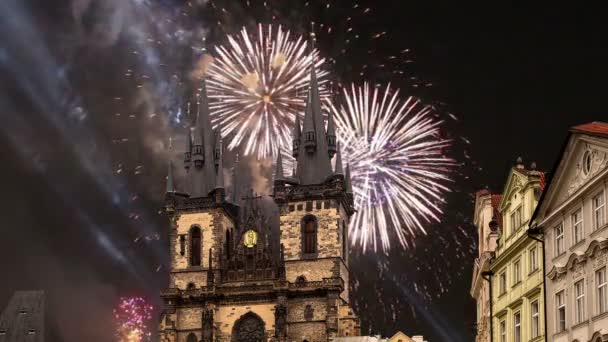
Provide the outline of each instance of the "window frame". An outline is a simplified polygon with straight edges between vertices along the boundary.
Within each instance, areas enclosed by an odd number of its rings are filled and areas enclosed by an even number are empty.
[[[605,207],[606,209],[605,190],[601,190],[597,195],[592,198],[593,220],[593,227],[594,231],[599,229],[603,227],[606,223],[606,216]],[[598,212],[602,219],[601,225],[598,221]],[[601,204],[598,206],[596,202],[597,200],[601,200]]]
[[[303,217],[301,221],[301,251],[302,257],[316,257],[318,252],[318,218],[314,215],[308,214]],[[308,222],[312,222],[313,226],[313,232],[306,232]],[[308,233],[312,233],[312,241],[308,241]],[[314,248],[310,251],[307,247],[312,247]],[[312,244],[309,246],[308,243]]]
[[[500,342],[505,342],[507,341],[506,336],[507,327],[506,323],[506,319],[503,319],[499,321],[499,324]]]
[[[188,266],[193,267],[199,267],[203,265],[203,232],[202,228],[198,225],[192,225],[188,232]],[[195,247],[194,236],[194,231],[198,231],[198,243]],[[196,264],[194,261],[194,250],[198,251],[197,253],[198,259]]]
[[[538,300],[533,300],[530,305],[531,319],[531,338],[535,338],[540,336],[540,309]]]
[[[513,286],[515,286],[522,282],[521,265],[521,259],[518,259],[513,262]]]
[[[514,338],[514,342],[521,342],[522,340],[521,328],[522,326],[521,315],[521,311],[518,311],[513,314],[513,324],[514,322],[513,328]]]
[[[575,323],[577,324],[582,322],[586,320],[585,313],[585,283],[584,279],[580,279],[574,283],[573,288],[574,293],[575,315]],[[579,287],[583,291],[579,294]]]
[[[538,270],[538,250],[536,245],[533,246],[533,247],[528,250],[529,258],[529,272],[530,274]]]
[[[556,293],[555,297],[556,319],[556,332],[560,333],[566,330],[567,325],[567,321],[566,314],[567,314],[566,305],[565,290],[561,290]],[[562,324],[562,320],[560,316],[561,311],[563,314],[563,327]]]
[[[503,271],[499,272],[499,295],[503,295],[506,293],[507,289],[507,271],[505,268]]]
[[[554,256],[557,257],[562,255],[566,253],[564,234],[564,226],[563,222],[560,222],[559,224],[554,227]],[[558,235],[558,230],[562,230],[561,231]]]
[[[581,206],[580,208],[576,209],[571,215],[571,221],[573,236],[573,244],[576,244],[584,240],[584,236],[583,211]],[[577,228],[580,228],[580,234],[577,234]],[[577,215],[579,216],[579,220],[575,220]]]
[[[604,266],[596,270],[595,274],[596,286],[596,311],[598,315],[608,312],[608,282],[607,271],[608,267]],[[602,278],[599,277],[602,276]]]

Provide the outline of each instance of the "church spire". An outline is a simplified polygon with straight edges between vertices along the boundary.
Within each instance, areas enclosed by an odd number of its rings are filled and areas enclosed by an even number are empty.
[[[204,197],[209,196],[210,192],[214,190],[216,185],[216,167],[214,155],[215,149],[214,138],[214,134],[209,115],[209,103],[207,94],[205,77],[201,81],[201,90],[196,111],[197,115],[196,125],[194,131],[192,159],[194,163],[194,168],[189,172],[191,185],[190,194],[193,197]]]
[[[303,144],[300,144],[297,152],[297,173],[299,184],[303,185],[314,184],[322,184],[333,174],[328,149],[324,121],[322,113],[319,85],[317,80],[314,59],[311,64],[309,90],[304,116],[304,123],[302,132],[303,136]],[[314,32],[311,35],[311,47],[314,43]],[[309,53],[314,54],[314,49]]]

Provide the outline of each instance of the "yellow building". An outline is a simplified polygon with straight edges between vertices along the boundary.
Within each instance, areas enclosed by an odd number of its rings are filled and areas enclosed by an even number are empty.
[[[542,172],[535,170],[534,164],[529,168],[524,167],[520,157],[515,166],[511,168],[498,209],[501,215],[501,232],[494,258],[491,263],[490,269],[493,274],[492,281],[493,327],[494,341],[503,342],[539,341],[544,339],[544,308],[543,295],[542,248],[541,243],[527,236],[528,225],[540,196],[544,176]]]

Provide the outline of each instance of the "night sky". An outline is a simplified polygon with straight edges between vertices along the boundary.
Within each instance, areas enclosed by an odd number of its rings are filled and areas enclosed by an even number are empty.
[[[333,77],[340,82],[367,80],[392,84],[437,106],[445,121],[444,134],[455,141],[450,154],[463,165],[454,172],[453,192],[447,195],[442,222],[428,226],[429,235],[418,238],[415,248],[405,251],[396,248],[388,254],[355,252],[353,265],[355,305],[363,321],[363,333],[390,335],[400,329],[410,335],[422,334],[430,341],[470,341],[474,335],[475,306],[469,295],[472,265],[476,252],[476,235],[471,223],[473,192],[486,187],[500,192],[511,163],[520,155],[526,164],[536,161],[540,169],[549,170],[571,125],[607,119],[605,100],[608,52],[599,9],[549,6],[543,8],[466,6],[452,2],[414,4],[404,1],[360,1],[357,9],[348,1],[311,1],[308,6],[282,1],[255,2],[230,1],[124,0],[0,0],[0,168],[2,235],[0,239],[0,308],[6,304],[13,291],[21,289],[45,289],[48,296],[49,328],[55,341],[112,341],[112,311],[121,296],[141,295],[159,307],[158,290],[167,285],[167,220],[161,213],[169,138],[183,136],[185,117],[177,123],[175,113],[191,85],[188,77],[198,58],[192,51],[206,35],[211,45],[244,25],[276,21],[303,35],[310,21],[336,26],[333,35],[319,34],[320,53],[335,60]],[[264,193],[271,166],[245,157],[239,166],[244,181]],[[362,38],[346,44],[350,27]],[[395,62],[386,58],[410,49]],[[352,23],[343,19],[352,14]]]

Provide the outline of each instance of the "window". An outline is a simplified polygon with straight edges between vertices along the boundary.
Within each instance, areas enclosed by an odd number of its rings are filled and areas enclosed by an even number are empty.
[[[514,315],[514,342],[521,342],[521,316],[520,312],[516,312]]]
[[[594,224],[594,229],[597,229],[602,227],[605,223],[605,206],[604,193],[603,191],[595,197],[593,199]]]
[[[580,280],[574,284],[575,300],[575,308],[576,320],[575,318],[576,323],[582,323],[585,319],[585,295],[584,280]]]
[[[180,245],[180,255],[183,256],[185,255],[185,243],[186,239],[185,235],[180,235],[179,241]]]
[[[316,253],[316,243],[317,227],[316,218],[310,215],[303,218],[302,231],[302,250],[304,254],[311,254]]]
[[[196,342],[198,341],[197,337],[194,333],[190,333],[187,338],[187,342]]]
[[[596,311],[600,314],[608,311],[608,299],[607,290],[608,286],[606,274],[606,267],[604,267],[596,272],[597,292],[597,306],[598,310]]]
[[[579,208],[579,209],[574,212],[571,216],[572,227],[573,233],[573,238],[574,244],[575,244],[583,240],[584,231],[583,230],[582,213],[582,209]]]
[[[520,260],[518,260],[514,262],[513,267],[513,283],[514,285],[519,283],[521,280],[521,264]]]
[[[312,201],[307,201],[306,204],[306,211],[312,211],[313,207],[313,205]]]
[[[201,266],[201,231],[199,227],[194,226],[190,230],[190,266]]]
[[[506,342],[506,322],[507,321],[504,320],[500,321],[500,342]]]
[[[515,232],[518,228],[519,229],[522,223],[522,209],[523,208],[519,207],[512,212],[510,217],[511,225],[511,233]]]
[[[501,295],[505,293],[506,293],[507,282],[506,277],[506,271],[504,271],[500,273],[499,278],[499,294]]]
[[[532,338],[535,338],[539,336],[539,306],[538,301],[535,301],[531,303],[531,313],[532,329],[531,334]]]
[[[556,322],[557,332],[565,331],[566,327],[566,313],[565,294],[563,290],[556,294],[556,306],[557,310],[556,315]]]
[[[538,268],[538,261],[537,248],[535,245],[533,248],[529,250],[529,273],[531,273],[537,270]]]
[[[561,255],[565,253],[564,240],[564,230],[563,223],[560,223],[555,229],[555,256],[557,256]]]

